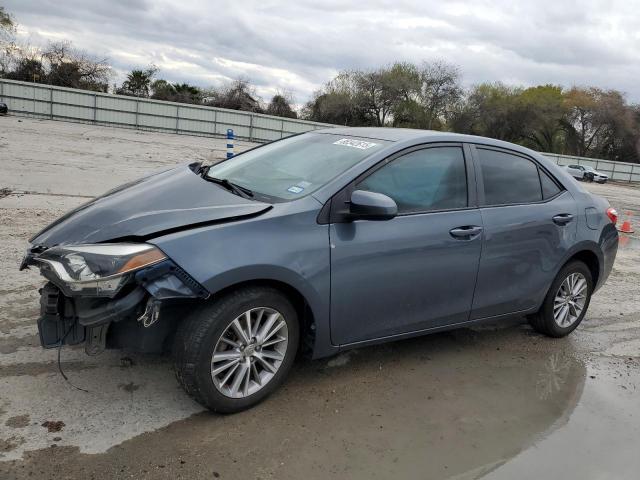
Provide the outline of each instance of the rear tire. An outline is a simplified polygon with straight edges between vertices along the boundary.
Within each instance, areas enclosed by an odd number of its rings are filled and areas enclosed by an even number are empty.
[[[235,413],[251,407],[263,400],[282,384],[294,361],[299,343],[299,325],[296,311],[286,296],[276,289],[265,287],[248,287],[230,293],[211,303],[206,304],[194,311],[178,327],[174,344],[174,365],[177,379],[186,392],[206,408],[219,413]],[[268,327],[262,335],[259,326]],[[259,339],[266,337],[273,332],[264,343]],[[227,364],[226,370],[216,374],[216,370],[225,368]],[[253,335],[240,335],[252,331]],[[246,327],[247,315],[250,327]],[[238,385],[233,389],[238,377]],[[223,382],[228,373],[230,377]]]
[[[580,324],[584,317],[588,308],[593,290],[593,279],[589,269],[583,262],[575,260],[565,265],[556,276],[549,290],[539,311],[528,317],[529,322],[536,331],[551,337],[559,338],[568,335]],[[581,293],[578,293],[584,282],[584,287]]]

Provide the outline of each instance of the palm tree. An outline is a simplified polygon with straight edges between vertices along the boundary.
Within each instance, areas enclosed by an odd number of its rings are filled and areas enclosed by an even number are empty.
[[[121,90],[121,93],[139,97],[149,97],[149,91],[153,77],[156,73],[158,69],[154,65],[145,70],[134,69],[129,73],[127,74],[127,78],[123,83]]]
[[[185,83],[180,84],[176,83],[172,85],[176,97],[172,100],[181,103],[188,103],[197,104],[201,103],[201,92],[199,88]]]

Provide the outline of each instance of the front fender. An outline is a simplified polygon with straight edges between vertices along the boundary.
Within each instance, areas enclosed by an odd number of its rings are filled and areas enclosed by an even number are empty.
[[[320,206],[312,199],[308,199],[313,208],[308,208],[303,204],[292,204],[278,205],[261,216],[225,224],[213,225],[174,233],[150,240],[215,297],[216,292],[244,282],[270,280],[281,282],[298,291],[305,299],[313,314],[315,322],[315,341],[314,356],[323,356],[332,353],[333,347],[330,341],[330,254],[328,226],[317,224],[316,217]]]
[[[260,265],[243,266],[226,271],[212,277],[204,283],[205,288],[215,297],[216,293],[227,288],[240,284],[255,281],[274,281],[283,283],[296,290],[302,295],[311,309],[315,319],[322,314],[326,301],[322,295],[312,283],[297,272],[280,266],[264,264]]]

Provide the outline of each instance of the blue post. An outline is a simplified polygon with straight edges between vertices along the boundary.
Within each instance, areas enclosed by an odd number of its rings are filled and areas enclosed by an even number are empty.
[[[233,129],[227,129],[227,159],[228,159],[234,156],[234,134]]]

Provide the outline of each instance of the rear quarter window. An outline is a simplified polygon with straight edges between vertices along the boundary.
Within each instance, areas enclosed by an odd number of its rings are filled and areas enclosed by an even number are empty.
[[[546,201],[546,199],[552,198],[561,192],[562,190],[554,180],[543,170],[539,168],[540,179],[542,190],[543,197]]]
[[[542,201],[542,190],[537,165],[532,161],[522,157],[503,152],[481,148],[477,148],[478,156],[484,188],[484,206],[528,203]]]

